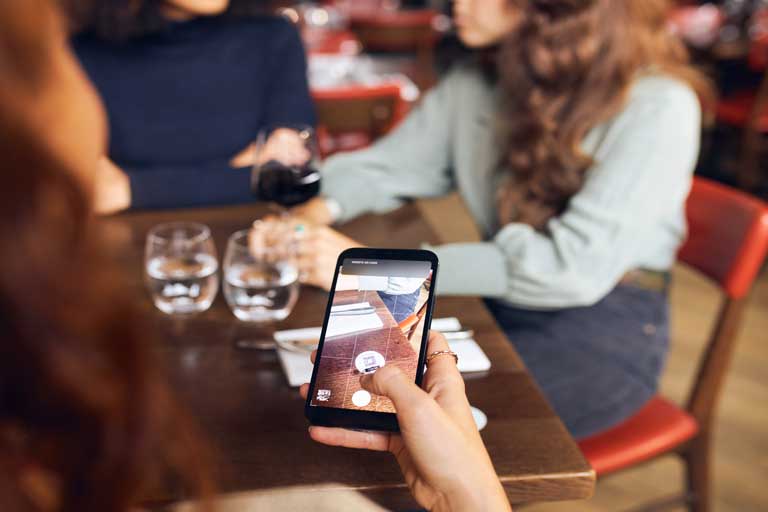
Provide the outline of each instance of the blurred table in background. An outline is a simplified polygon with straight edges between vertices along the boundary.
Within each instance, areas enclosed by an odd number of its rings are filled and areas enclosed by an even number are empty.
[[[434,48],[442,30],[451,24],[445,17],[430,9],[403,9],[397,0],[365,0],[353,1],[335,0],[322,3],[305,2],[281,9],[281,13],[296,24],[300,31],[308,54],[309,82],[318,110],[318,130],[321,152],[324,157],[340,151],[360,150],[390,131],[407,113],[420,96],[421,91],[432,86],[436,80],[434,65]]]
[[[384,57],[333,55],[311,55],[309,61],[309,73],[312,92],[318,115],[318,135],[321,153],[324,158],[336,152],[361,149],[387,133],[403,119],[420,95],[419,89],[402,71],[402,62]]]
[[[229,233],[244,228],[267,211],[264,206],[250,206],[174,211],[128,213],[101,220],[105,235],[131,281],[130,292],[152,320],[158,351],[166,361],[173,386],[206,433],[215,450],[219,489],[223,493],[305,485],[360,491],[385,506],[398,509],[416,508],[405,486],[394,458],[389,454],[325,447],[312,442],[307,435],[302,400],[288,385],[275,352],[237,349],[235,341],[246,338],[269,338],[274,329],[319,326],[322,320],[328,294],[315,289],[303,288],[296,309],[287,320],[275,326],[259,328],[236,321],[220,293],[210,311],[192,317],[169,317],[155,310],[143,284],[143,251],[145,234],[156,223],[172,221],[198,221],[210,225],[221,256]],[[528,502],[587,498],[593,491],[595,475],[525,369],[515,351],[479,298],[437,298],[436,317],[454,316],[475,332],[475,338],[493,363],[488,372],[464,375],[470,402],[488,415],[488,426],[481,432],[494,464],[512,502]],[[387,247],[418,247],[422,241],[439,242],[413,204],[385,216],[366,216],[341,227],[343,232],[369,245]],[[179,498],[171,492],[162,499]]]
[[[431,9],[410,9],[400,8],[400,3],[389,0],[359,0],[351,1],[338,0],[321,3],[306,2],[282,9],[282,14],[297,24],[309,55],[357,55],[362,52],[369,53],[409,55],[414,62],[412,79],[422,88],[432,87],[436,79],[434,71],[434,48],[441,34],[450,28],[451,22],[447,17]]]

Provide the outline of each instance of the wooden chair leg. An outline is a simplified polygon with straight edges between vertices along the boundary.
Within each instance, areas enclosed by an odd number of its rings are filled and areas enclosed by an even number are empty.
[[[709,512],[711,495],[710,491],[711,481],[710,477],[711,469],[710,458],[711,460],[711,441],[709,433],[703,431],[694,440],[683,455],[686,468],[687,490],[690,501],[688,509],[692,512]]]

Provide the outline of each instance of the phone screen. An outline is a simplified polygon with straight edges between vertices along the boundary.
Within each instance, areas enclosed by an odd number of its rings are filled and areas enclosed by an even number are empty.
[[[373,395],[361,388],[359,381],[363,374],[373,373],[384,365],[395,365],[415,381],[424,336],[431,293],[433,272],[430,261],[411,261],[392,259],[358,258],[352,257],[341,261],[332,295],[325,336],[316,362],[318,366],[310,406],[390,413],[396,412],[392,402],[384,397]]]

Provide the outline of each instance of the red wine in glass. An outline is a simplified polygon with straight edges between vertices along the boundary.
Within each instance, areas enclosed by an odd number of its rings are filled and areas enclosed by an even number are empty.
[[[251,186],[252,192],[257,199],[266,202],[275,203],[284,208],[290,208],[305,203],[319,194],[320,186],[320,172],[310,164],[302,166],[292,166],[286,165],[276,160],[270,160],[255,169],[252,175]]]
[[[279,206],[281,217],[287,217],[287,209],[305,203],[319,194],[320,184],[320,174],[315,166],[318,154],[315,132],[311,127],[305,125],[270,126],[260,131],[257,141],[257,155],[264,153],[271,155],[254,167],[251,179],[251,189],[254,196],[261,201]]]

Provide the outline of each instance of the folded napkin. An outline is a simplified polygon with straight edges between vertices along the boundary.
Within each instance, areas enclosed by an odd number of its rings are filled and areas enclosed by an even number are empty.
[[[331,307],[331,314],[335,313],[346,312],[363,309],[367,309],[371,307],[369,302],[360,302],[362,303],[357,303],[342,305],[335,305]]]
[[[369,303],[361,303],[346,305],[332,307],[326,332],[326,337],[329,338],[351,334],[366,331],[380,329],[383,327],[383,323],[379,317],[371,307]],[[358,314],[356,311],[369,312],[365,314]]]
[[[491,362],[481,348],[474,339],[464,339],[462,340],[453,340],[449,341],[450,349],[456,353],[458,357],[458,370],[463,373],[479,372],[489,370],[491,366]]]
[[[313,369],[313,365],[310,360],[310,356],[308,352],[306,353],[296,352],[278,348],[277,351],[278,357],[290,387],[297,387],[310,381]]]

